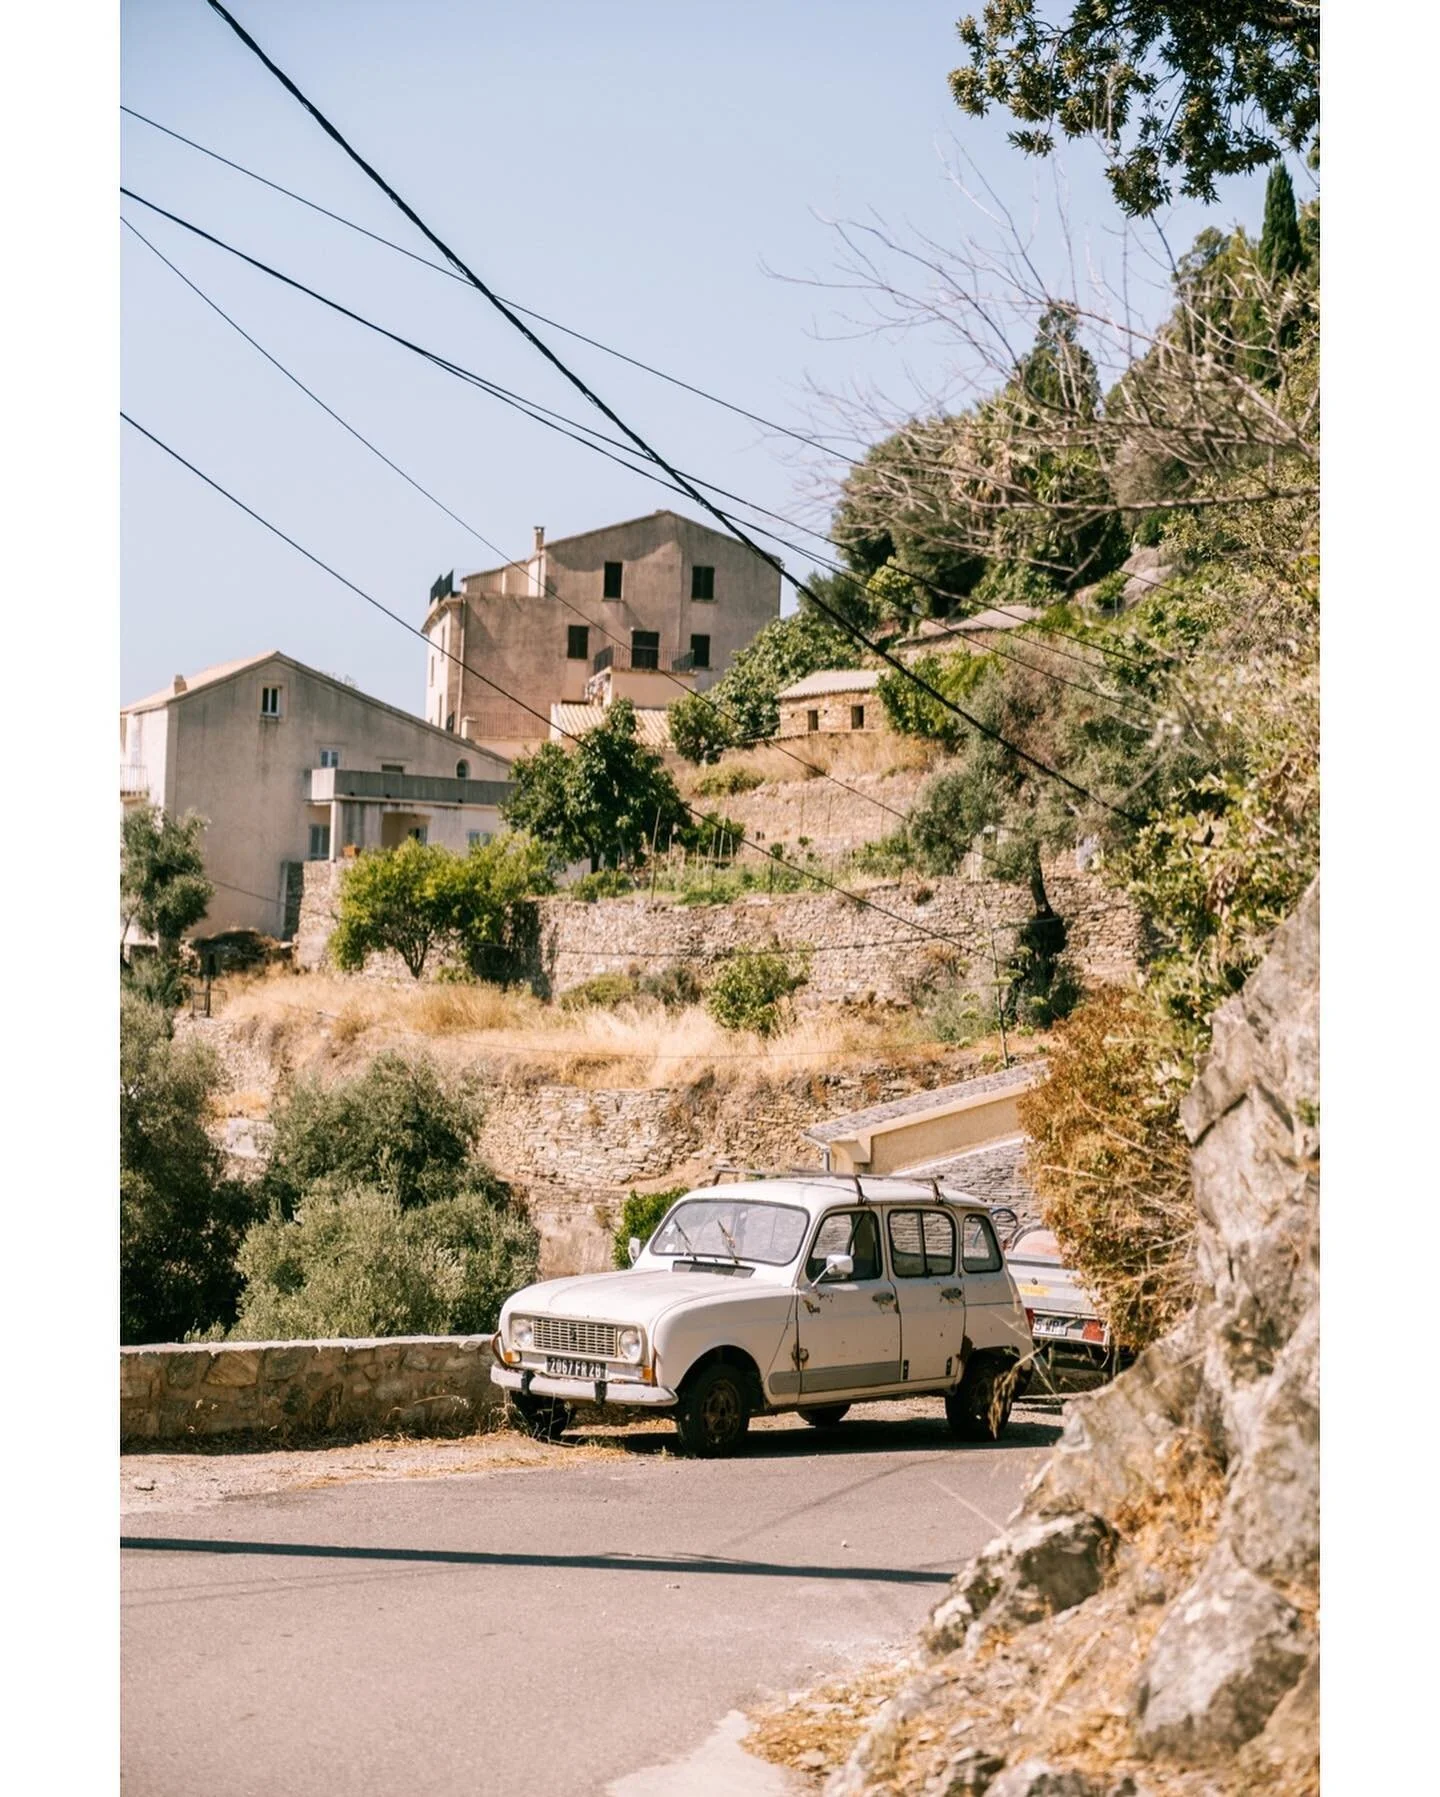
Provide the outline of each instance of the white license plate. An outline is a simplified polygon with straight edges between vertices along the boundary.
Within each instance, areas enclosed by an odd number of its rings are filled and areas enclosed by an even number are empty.
[[[1061,1337],[1083,1337],[1084,1323],[1083,1319],[1069,1319],[1054,1317],[1037,1317],[1034,1322],[1032,1333],[1036,1336]]]
[[[607,1377],[605,1364],[559,1356],[549,1355],[546,1359],[546,1374],[589,1381],[598,1381]]]

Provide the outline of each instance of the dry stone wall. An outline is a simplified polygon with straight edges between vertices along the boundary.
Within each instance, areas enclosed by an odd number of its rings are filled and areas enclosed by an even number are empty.
[[[492,1360],[488,1337],[419,1337],[362,1340],[147,1346],[120,1349],[121,1439],[133,1444],[258,1434],[283,1438],[292,1434],[468,1431],[481,1427],[500,1414],[501,1396],[489,1377]]]

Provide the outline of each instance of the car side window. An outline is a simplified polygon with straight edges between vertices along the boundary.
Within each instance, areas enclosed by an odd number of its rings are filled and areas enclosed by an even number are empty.
[[[992,1228],[987,1219],[972,1214],[965,1217],[963,1223],[962,1263],[965,1273],[997,1272],[1002,1265],[1002,1256]]]
[[[953,1276],[955,1265],[955,1231],[953,1221],[940,1210],[896,1210],[889,1213],[888,1224],[892,1268],[897,1278]]]
[[[875,1215],[871,1210],[832,1213],[824,1218],[816,1235],[806,1266],[806,1277],[813,1282],[824,1273],[827,1257],[832,1254],[849,1254],[853,1261],[853,1281],[878,1280],[882,1273],[879,1231]]]

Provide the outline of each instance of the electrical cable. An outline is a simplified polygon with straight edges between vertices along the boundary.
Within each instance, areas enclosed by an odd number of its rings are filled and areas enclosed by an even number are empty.
[[[786,569],[781,561],[762,547],[637,432],[516,313],[420,216],[277,64],[219,0],[205,0],[210,7],[340,148],[433,246],[572,386],[654,463],[682,484],[691,499],[725,526],[732,536],[772,565],[794,590],[857,642],[884,661],[912,685],[1030,768],[1082,798],[1134,823],[1141,820],[1010,740],[956,703],[875,642]]]

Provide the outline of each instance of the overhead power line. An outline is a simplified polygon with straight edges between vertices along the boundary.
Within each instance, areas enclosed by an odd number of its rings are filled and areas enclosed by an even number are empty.
[[[865,459],[848,455],[821,438],[798,431],[765,416],[512,299],[506,302],[520,313],[714,405],[859,468]],[[126,105],[120,111],[170,138],[444,278],[468,286],[465,278],[453,269],[431,259],[201,143]],[[1078,635],[1050,625],[1046,633],[1134,666],[1147,667],[1146,661],[1104,641]],[[973,595],[954,592],[892,557],[895,569],[934,598],[951,606],[969,601]],[[1023,615],[999,601],[992,601],[988,608],[1025,623]],[[908,616],[923,622],[926,614],[900,603],[898,608]],[[833,543],[834,539],[797,523],[795,527]],[[1092,665],[1080,656],[1067,656],[1083,665]],[[848,569],[839,570],[863,585]],[[1052,653],[1066,655],[1052,645]]]
[[[121,419],[212,490],[284,543],[409,634],[422,641],[495,692],[571,742],[579,742],[577,735],[553,724],[536,709],[453,652],[429,641],[414,625],[291,536],[122,409]],[[915,933],[920,939],[945,942],[963,950],[968,945],[944,932],[928,928],[804,866],[761,849],[741,836],[736,849],[749,849],[764,862],[787,868],[791,872]],[[713,828],[712,820],[681,799],[681,808],[697,824]]]
[[[220,0],[206,2],[336,144],[392,202],[419,232],[572,386],[642,452],[681,485],[692,500],[722,524],[726,531],[777,570],[780,576],[819,611],[929,697],[1042,776],[1060,784],[1080,798],[1136,822],[1140,821],[1013,741],[958,704],[872,640],[789,571],[620,416],[553,348],[455,252],[325,115],[263,49]]]

